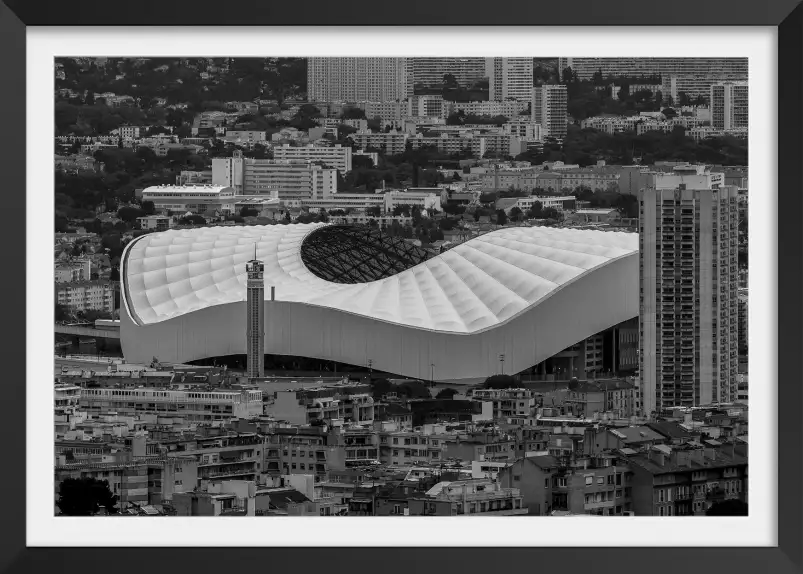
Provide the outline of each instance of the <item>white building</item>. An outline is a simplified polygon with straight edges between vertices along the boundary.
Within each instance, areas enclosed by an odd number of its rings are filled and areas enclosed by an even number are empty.
[[[384,193],[384,208],[386,213],[391,213],[396,206],[417,206],[428,210],[433,209],[441,211],[441,195],[428,191],[393,190]]]
[[[55,266],[55,283],[61,283],[83,281],[87,281],[91,279],[91,259],[80,257],[82,258],[75,258],[65,262],[57,262]]]
[[[273,195],[283,200],[302,200],[326,198],[337,192],[337,170],[323,167],[306,160],[276,160],[243,158],[241,152],[235,151],[232,158],[212,158],[212,176],[213,184],[232,188],[237,196],[246,195]]]
[[[57,303],[64,306],[72,312],[85,311],[98,311],[111,313],[115,310],[114,297],[115,287],[107,281],[78,281],[80,282],[55,283],[55,294]]]
[[[385,155],[397,155],[404,152],[406,144],[408,138],[408,134],[399,132],[377,133],[369,132],[357,132],[349,136],[360,148],[365,149],[372,148],[380,151]]]
[[[150,388],[127,389],[107,388],[86,388],[81,391],[80,405],[90,413],[101,414],[111,412],[115,412],[123,416],[133,416],[147,414],[182,417],[189,422],[223,422],[235,419],[248,419],[260,416],[262,412],[262,390],[229,391],[223,390],[170,390]]]
[[[201,214],[206,213],[212,213],[229,209],[234,197],[234,189],[228,186],[212,185],[193,185],[181,186],[161,185],[146,188],[142,192],[142,201],[153,201],[156,211],[185,213],[189,212]]]
[[[145,216],[137,218],[139,229],[144,230],[166,231],[173,226],[172,222],[173,222],[172,218],[166,216],[154,215]]]
[[[329,147],[317,146],[310,144],[304,146],[296,147],[286,144],[274,147],[274,159],[280,161],[300,160],[310,162],[319,162],[323,164],[328,168],[336,169],[342,174],[352,170],[352,149],[349,147],[343,147],[339,144]]]
[[[485,74],[489,79],[490,99],[497,101],[512,99],[526,102],[530,99],[533,82],[533,58],[516,58],[495,57],[486,59],[486,70]]]

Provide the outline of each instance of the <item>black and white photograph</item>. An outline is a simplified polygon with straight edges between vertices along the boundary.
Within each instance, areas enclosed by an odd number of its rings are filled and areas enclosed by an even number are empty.
[[[748,59],[697,57],[73,57],[54,59],[55,516],[76,517],[457,517],[520,516],[677,517],[748,516]]]

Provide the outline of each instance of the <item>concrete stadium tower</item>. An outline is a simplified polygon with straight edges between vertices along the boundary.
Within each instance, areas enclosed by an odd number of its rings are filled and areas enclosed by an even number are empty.
[[[265,308],[264,283],[264,263],[257,259],[256,246],[254,259],[246,263],[247,279],[247,375],[249,379],[264,377],[264,346],[265,330],[264,326]]]

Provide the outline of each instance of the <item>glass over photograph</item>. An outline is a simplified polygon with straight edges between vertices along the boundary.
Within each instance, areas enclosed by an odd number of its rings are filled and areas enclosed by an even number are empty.
[[[54,412],[55,516],[620,516],[747,516],[748,416],[748,59],[744,58],[340,57],[281,58],[65,57],[55,59]]]

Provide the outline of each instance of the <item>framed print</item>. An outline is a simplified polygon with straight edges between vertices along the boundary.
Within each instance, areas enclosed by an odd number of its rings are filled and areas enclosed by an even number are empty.
[[[250,567],[318,564],[344,570],[367,559],[383,568],[628,568],[794,572],[802,570],[800,386],[792,362],[800,353],[800,186],[803,9],[795,1],[740,7],[720,1],[677,5],[652,12],[631,1],[511,6],[496,11],[451,3],[407,6],[386,16],[370,4],[279,6],[242,2],[216,7],[185,3],[121,5],[4,1],[0,8],[7,78],[2,95],[9,124],[2,157],[10,204],[5,262],[23,279],[3,282],[8,308],[8,419],[26,438],[9,441],[9,460],[26,461],[25,474],[5,472],[7,534],[0,563],[12,573],[49,565],[78,569],[216,567]]]

